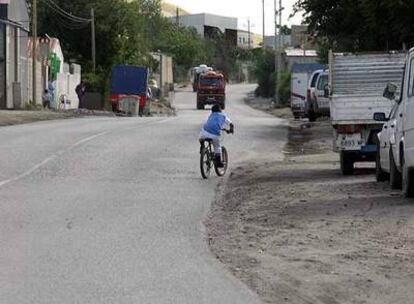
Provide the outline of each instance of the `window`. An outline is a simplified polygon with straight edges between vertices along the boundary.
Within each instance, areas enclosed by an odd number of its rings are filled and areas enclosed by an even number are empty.
[[[396,116],[399,105],[398,103],[395,103],[390,113],[389,119],[392,119],[396,117],[394,116]]]
[[[314,74],[314,75],[311,82],[311,88],[315,88],[316,84],[316,82],[320,73],[318,73]]]
[[[411,58],[410,63],[410,72],[409,77],[408,92],[408,96],[410,97],[414,96],[414,58]]]
[[[223,80],[220,78],[203,78],[203,76],[200,80],[200,84],[203,86],[208,86],[219,87],[223,85]]]
[[[321,75],[319,79],[318,86],[318,90],[325,90],[325,87],[328,85],[329,81],[328,75]]]

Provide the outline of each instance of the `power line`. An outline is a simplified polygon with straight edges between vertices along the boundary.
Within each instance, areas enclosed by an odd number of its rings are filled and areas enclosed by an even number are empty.
[[[54,2],[51,0],[42,0],[48,7],[61,16],[75,23],[83,23],[88,24],[93,20],[76,16],[71,14],[67,12],[61,8]]]

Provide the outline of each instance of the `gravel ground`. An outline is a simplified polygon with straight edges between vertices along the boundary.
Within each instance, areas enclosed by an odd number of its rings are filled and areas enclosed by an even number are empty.
[[[265,303],[323,303],[327,304],[344,303],[370,303],[374,304],[403,303],[412,303],[414,299],[414,233],[414,205],[412,201],[403,199],[400,193],[391,191],[387,184],[375,182],[372,166],[361,165],[355,176],[345,177],[340,174],[338,156],[331,152],[332,138],[331,128],[328,121],[312,123],[301,121],[291,121],[284,160],[264,163],[251,163],[237,168],[231,174],[226,185],[222,186],[220,198],[215,202],[206,224],[208,230],[210,247],[215,256],[228,267],[231,272],[258,294]]]

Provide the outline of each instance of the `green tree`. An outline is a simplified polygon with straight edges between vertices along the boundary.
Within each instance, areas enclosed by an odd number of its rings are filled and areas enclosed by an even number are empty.
[[[403,44],[410,46],[414,44],[414,25],[412,21],[412,16],[414,12],[414,5],[413,1],[407,0],[394,1],[384,0],[298,0],[295,7],[296,11],[303,11],[305,14],[305,22],[309,24],[311,32],[315,34],[320,39],[324,39],[324,46],[333,48],[339,51],[381,51],[393,49],[401,49]]]

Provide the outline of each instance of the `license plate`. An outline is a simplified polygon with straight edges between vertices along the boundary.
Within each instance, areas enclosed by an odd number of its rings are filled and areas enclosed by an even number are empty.
[[[339,149],[344,150],[360,150],[362,147],[362,141],[361,134],[349,134],[345,135],[339,135],[337,139],[337,145]]]

